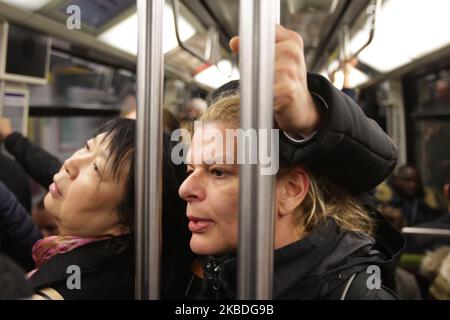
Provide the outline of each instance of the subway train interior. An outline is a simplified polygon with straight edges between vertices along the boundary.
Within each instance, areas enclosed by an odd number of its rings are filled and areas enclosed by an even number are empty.
[[[204,300],[223,299],[286,300],[450,300],[450,1],[439,0],[14,0],[0,0],[0,299],[49,300],[69,299]],[[220,134],[228,130],[258,130],[259,134],[245,136],[261,153],[267,141],[260,138],[267,132],[277,132],[268,154],[276,158],[276,174],[262,174],[267,165],[261,157],[252,162],[239,162],[240,139],[231,156],[215,148],[207,160],[196,162],[211,146],[200,135],[209,128]],[[268,313],[270,308],[246,311]]]

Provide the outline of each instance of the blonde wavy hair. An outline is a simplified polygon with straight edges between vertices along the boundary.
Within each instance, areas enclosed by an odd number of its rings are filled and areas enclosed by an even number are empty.
[[[332,182],[324,176],[320,176],[316,175],[306,168],[304,168],[308,173],[310,179],[310,183],[306,197],[296,209],[294,213],[294,225],[304,232],[310,233],[319,228],[329,217],[333,219],[340,229],[364,234],[370,236],[374,234],[374,223],[368,212],[348,191]],[[221,123],[228,123],[237,129],[240,125],[240,97],[237,95],[232,95],[217,100],[205,111],[200,119],[204,123],[218,122]],[[277,175],[279,177],[290,173],[294,167],[280,169]]]

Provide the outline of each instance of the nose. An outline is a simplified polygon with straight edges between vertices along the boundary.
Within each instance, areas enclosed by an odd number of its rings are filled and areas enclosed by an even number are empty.
[[[413,180],[408,181],[408,185],[407,183],[408,188],[412,189],[416,189],[418,188],[418,184],[417,181]]]
[[[89,161],[88,156],[84,156],[76,154],[64,161],[63,167],[69,176],[70,179],[75,179],[79,174],[82,167],[88,164]]]
[[[188,202],[197,201],[202,201],[206,196],[206,192],[201,180],[200,174],[194,172],[187,177],[182,184],[179,189],[179,194],[182,199]]]

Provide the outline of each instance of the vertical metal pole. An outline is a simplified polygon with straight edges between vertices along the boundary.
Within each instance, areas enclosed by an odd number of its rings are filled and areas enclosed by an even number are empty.
[[[4,80],[0,80],[0,117],[4,116],[3,115],[4,100],[5,96],[5,86],[6,88],[5,82]]]
[[[137,211],[136,226],[136,284],[135,293],[137,299],[158,299],[160,284],[161,228],[162,196],[162,112],[163,72],[164,60],[162,50],[163,18],[164,0],[137,0],[138,20],[138,36],[137,97],[138,101],[137,120],[136,190],[136,207]]]
[[[274,195],[274,176],[261,174],[262,166],[258,158],[258,165],[246,164],[240,165],[240,209],[238,283],[238,299],[272,299],[274,211],[273,199]],[[275,23],[279,22],[279,0],[240,0],[240,49],[241,61],[240,65],[241,83],[241,126],[244,130],[253,129],[265,129],[268,135],[273,126],[273,91],[275,44]],[[258,153],[263,142],[256,137],[257,141],[250,141],[249,145],[258,145]],[[242,143],[239,148],[243,147]]]

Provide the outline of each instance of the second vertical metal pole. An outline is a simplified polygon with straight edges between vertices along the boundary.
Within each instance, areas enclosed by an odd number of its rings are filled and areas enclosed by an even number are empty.
[[[0,117],[3,117],[4,99],[5,99],[5,89],[6,85],[4,80],[0,80]]]
[[[137,96],[138,101],[137,118],[136,186],[136,283],[135,291],[136,299],[159,299],[160,275],[162,203],[162,109],[164,60],[162,50],[163,18],[164,0],[137,0],[138,20],[138,37]]]
[[[244,130],[256,129],[258,134],[269,134],[273,126],[273,94],[275,43],[275,24],[279,19],[279,1],[269,0],[240,0],[240,50],[241,60],[240,64],[241,84],[241,126]],[[246,164],[240,165],[240,213],[238,283],[238,299],[272,299],[274,211],[273,199],[274,195],[274,175],[261,175],[262,165],[258,158],[258,165]],[[261,140],[257,137],[255,141],[250,141],[249,145],[258,145],[258,154],[263,146]],[[243,149],[241,154],[247,153]]]

